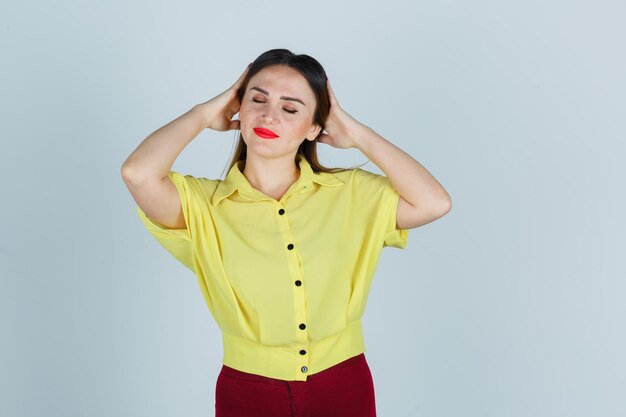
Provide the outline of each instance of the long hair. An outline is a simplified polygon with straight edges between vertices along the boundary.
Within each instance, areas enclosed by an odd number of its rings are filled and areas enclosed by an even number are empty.
[[[297,154],[302,155],[310,165],[314,172],[327,172],[331,173],[343,171],[360,167],[366,163],[350,168],[331,168],[323,166],[318,160],[317,151],[318,138],[322,135],[331,106],[326,83],[327,76],[321,64],[311,56],[304,54],[297,55],[286,49],[272,49],[263,53],[252,62],[247,74],[237,92],[237,98],[241,104],[250,78],[264,68],[275,65],[284,65],[296,70],[306,79],[316,98],[316,107],[314,113],[313,122],[321,127],[320,132],[314,141],[304,140],[297,150]],[[241,131],[238,130],[238,142],[228,167],[227,173],[239,161],[246,160],[247,152],[247,146],[241,135]]]

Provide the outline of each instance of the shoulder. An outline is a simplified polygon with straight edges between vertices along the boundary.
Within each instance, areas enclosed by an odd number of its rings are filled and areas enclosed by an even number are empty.
[[[211,196],[217,188],[222,181],[221,179],[212,179],[201,177],[197,179],[198,183],[201,188],[207,196]]]
[[[360,168],[354,168],[332,174],[351,187],[364,188],[379,188],[387,186],[390,182],[388,177]]]
[[[331,173],[336,177],[340,180],[345,183],[359,182],[371,180],[375,180],[381,178],[386,178],[380,175],[361,168],[350,168]]]
[[[196,194],[210,197],[215,191],[222,180],[218,179],[211,179],[204,177],[198,177],[191,174],[186,174],[171,170],[168,174],[168,176],[177,187],[177,188],[186,190],[190,194]]]

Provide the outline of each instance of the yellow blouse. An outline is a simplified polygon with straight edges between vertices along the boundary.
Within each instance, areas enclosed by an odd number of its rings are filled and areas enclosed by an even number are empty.
[[[284,380],[305,380],[309,376],[365,351],[361,323],[370,287],[383,246],[406,248],[409,229],[396,229],[396,211],[399,195],[388,178],[359,168],[335,173],[314,172],[305,158],[297,154],[300,177],[278,201],[253,188],[241,171],[244,161],[236,162],[223,181],[184,175],[171,170],[168,175],[179,192],[187,229],[170,229],[152,220],[137,206],[137,213],[146,228],[164,248],[196,274],[210,312],[223,333],[223,364],[242,371]]]

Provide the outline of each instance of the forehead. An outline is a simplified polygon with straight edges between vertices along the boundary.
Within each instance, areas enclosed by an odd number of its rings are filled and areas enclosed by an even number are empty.
[[[250,78],[247,87],[248,92],[254,86],[259,87],[267,91],[271,97],[277,97],[284,95],[300,98],[306,103],[314,103],[315,97],[313,92],[305,78],[297,71],[289,67],[282,65],[274,65],[263,69]]]

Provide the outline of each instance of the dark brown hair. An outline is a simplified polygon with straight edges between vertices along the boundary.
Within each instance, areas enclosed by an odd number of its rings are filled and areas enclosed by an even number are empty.
[[[320,132],[314,141],[304,140],[298,149],[297,154],[301,154],[308,162],[314,172],[337,172],[357,168],[329,168],[320,164],[317,155],[317,148],[318,138],[322,135],[329,112],[331,106],[326,84],[327,76],[321,64],[311,56],[304,54],[297,55],[286,49],[272,49],[263,53],[252,62],[246,76],[237,92],[237,98],[241,104],[250,78],[266,67],[277,65],[284,65],[296,70],[306,79],[316,98],[316,107],[314,112],[313,123],[318,124],[321,128]],[[246,160],[247,146],[241,136],[241,131],[238,131],[238,142],[233,157],[228,166],[228,172],[239,161]]]

